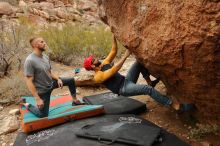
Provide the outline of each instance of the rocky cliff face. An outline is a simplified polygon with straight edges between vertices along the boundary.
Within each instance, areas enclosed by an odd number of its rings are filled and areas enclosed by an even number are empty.
[[[160,77],[166,86],[170,95],[172,95],[177,98],[182,102],[191,102],[195,103],[201,115],[219,120],[220,110],[220,3],[216,0],[187,0],[183,1],[171,0],[163,0],[159,1],[151,0],[98,0],[99,12],[100,18],[111,27],[118,40],[124,44],[136,57],[143,64],[149,69],[151,74],[157,77]]]
[[[9,22],[10,21],[14,20],[15,21],[18,19],[22,18],[26,18],[29,22],[35,24],[33,25],[46,26],[49,24],[55,24],[59,23],[63,24],[68,23],[76,23],[74,22],[83,23],[87,23],[92,25],[101,23],[97,14],[97,9],[96,4],[98,3],[94,0],[79,0],[75,1],[71,0],[21,0],[17,1],[17,2],[12,0],[8,1],[4,0],[6,1],[0,1],[0,19],[4,19]]]

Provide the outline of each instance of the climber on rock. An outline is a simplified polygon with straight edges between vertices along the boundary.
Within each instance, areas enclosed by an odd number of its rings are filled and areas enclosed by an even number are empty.
[[[91,70],[95,72],[94,78],[90,80],[90,82],[99,83],[103,84],[110,90],[114,93],[119,95],[126,96],[145,95],[149,95],[155,100],[160,103],[164,105],[169,106],[178,111],[183,110],[185,110],[183,105],[173,101],[169,98],[165,96],[160,94],[158,91],[153,88],[158,82],[159,80],[157,79],[153,81],[150,80],[149,75],[150,75],[147,69],[141,64],[137,62],[134,63],[128,72],[126,76],[121,75],[118,71],[120,70],[123,65],[125,61],[130,55],[131,54],[129,50],[127,49],[125,53],[119,61],[113,65],[111,64],[117,53],[118,48],[116,39],[113,36],[113,42],[111,51],[107,57],[102,62],[92,56],[89,57],[84,60],[84,68],[87,70]],[[149,84],[150,85],[144,85],[136,84],[140,73],[142,74],[144,78]]]

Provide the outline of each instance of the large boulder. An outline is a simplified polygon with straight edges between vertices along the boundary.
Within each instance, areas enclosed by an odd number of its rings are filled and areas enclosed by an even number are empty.
[[[18,7],[25,8],[27,7],[27,3],[24,2],[24,0],[20,0],[18,5],[20,6]]]
[[[0,16],[3,15],[9,15],[13,13],[14,11],[13,10],[13,6],[11,5],[7,2],[0,2]]]
[[[42,2],[41,1],[40,6],[42,10],[54,9],[54,4],[49,2]]]
[[[61,19],[67,19],[68,17],[68,13],[65,11],[61,10],[57,10],[57,17],[59,17]]]
[[[46,26],[47,25],[47,21],[43,18],[42,17],[37,15],[29,14],[28,17],[28,21],[32,24],[38,26]]]
[[[169,94],[177,98],[182,102],[192,102],[196,104],[200,114],[198,114],[209,118],[218,120],[220,115],[220,1],[211,0],[187,0],[183,1],[163,0],[159,1],[151,0],[98,0],[99,14],[101,19],[110,26],[117,39],[136,56],[136,58],[148,68],[151,74],[157,77],[160,77],[166,86]]]

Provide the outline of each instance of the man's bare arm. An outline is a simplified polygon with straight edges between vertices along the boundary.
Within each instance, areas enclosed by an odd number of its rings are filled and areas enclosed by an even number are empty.
[[[29,76],[31,77],[26,77],[26,83],[29,90],[34,97],[35,97],[38,108],[42,108],[44,105],[42,100],[38,94],[36,88],[33,83],[34,77]]]
[[[33,83],[33,79],[35,78],[31,77],[26,77],[26,83],[30,92],[31,92],[34,97],[38,97],[39,96],[35,87]]]
[[[106,60],[105,58],[102,64],[104,65],[107,64],[110,64],[114,59],[116,57],[118,48],[116,39],[113,34],[113,39],[111,52],[110,52],[106,58]]]
[[[55,74],[51,71],[50,70],[51,77],[56,80],[57,80],[58,86],[58,87],[62,88],[63,87],[63,83],[59,76]]]
[[[59,78],[59,76],[54,73],[51,71],[50,70],[51,77],[56,80],[60,79]]]

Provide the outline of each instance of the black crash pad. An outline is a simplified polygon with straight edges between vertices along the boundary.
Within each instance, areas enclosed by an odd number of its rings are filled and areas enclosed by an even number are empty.
[[[87,96],[83,97],[83,101],[87,104],[96,105],[103,105],[105,110],[105,113],[114,115],[115,114],[139,114],[146,111],[146,104],[143,103],[134,99],[122,96],[118,96],[118,95],[111,92],[106,92],[108,93],[96,94],[98,95]]]
[[[139,123],[136,122],[132,120],[127,119],[127,121],[109,122],[98,122],[94,124],[90,124],[83,127],[75,134],[78,136],[84,138],[96,140],[100,142],[109,143],[120,143],[132,145],[137,146],[152,146],[153,143],[162,141],[162,138],[160,138],[160,128],[153,126],[146,125]]]
[[[48,129],[33,133],[28,135],[24,133],[19,133],[14,144],[14,146],[107,146],[107,145],[94,140],[79,138],[75,135],[77,131],[78,131],[84,126],[89,124],[93,124],[99,122],[115,122],[119,121],[124,122],[133,122],[139,123],[150,126],[157,126],[152,123],[148,121],[132,115],[103,115],[105,116],[101,116],[85,119],[74,121],[64,124]],[[162,143],[157,143],[152,146],[189,146],[189,145],[182,141],[174,135],[169,133],[161,128],[161,134],[163,141]],[[112,146],[125,146],[127,145],[121,144],[112,144]]]

